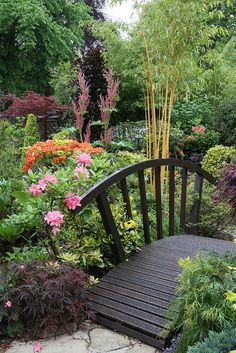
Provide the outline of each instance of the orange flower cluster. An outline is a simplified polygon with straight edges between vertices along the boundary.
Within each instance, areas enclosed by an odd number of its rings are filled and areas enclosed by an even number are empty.
[[[94,148],[91,144],[86,142],[80,143],[75,140],[49,140],[44,142],[39,141],[29,148],[25,155],[26,159],[25,164],[23,168],[24,172],[28,172],[28,170],[32,168],[38,160],[42,160],[47,159],[47,163],[58,164],[65,162],[68,157],[79,152],[85,152],[90,154],[101,153],[105,150],[100,147]]]

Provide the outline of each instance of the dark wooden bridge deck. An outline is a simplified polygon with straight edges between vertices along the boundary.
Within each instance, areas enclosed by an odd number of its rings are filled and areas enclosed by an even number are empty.
[[[181,270],[178,264],[178,259],[193,255],[202,250],[211,250],[221,253],[232,251],[236,253],[236,247],[233,242],[209,238],[191,235],[180,235],[162,239],[145,246],[140,252],[133,255],[126,261],[119,264],[114,268],[108,272],[92,290],[89,296],[89,304],[91,308],[96,314],[97,322],[101,324],[138,339],[160,349],[163,349],[164,341],[164,337],[159,336],[166,323],[166,315],[169,302],[175,298],[175,291],[177,284],[177,278]]]

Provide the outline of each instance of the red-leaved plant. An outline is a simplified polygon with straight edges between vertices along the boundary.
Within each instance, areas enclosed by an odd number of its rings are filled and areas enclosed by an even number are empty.
[[[22,264],[13,263],[3,270],[1,276],[2,288],[5,288],[0,293],[0,334],[2,337],[6,336],[15,337],[24,335],[25,337],[30,339],[45,338],[49,336],[60,334],[64,331],[70,333],[77,328],[82,321],[87,318],[94,319],[93,313],[88,309],[86,301],[86,288],[88,284],[88,279],[86,275],[82,270],[75,266],[63,264],[56,262],[45,262],[33,261]]]
[[[215,192],[215,201],[219,202],[223,200],[227,201],[232,207],[232,211],[233,217],[236,217],[236,165],[229,165],[223,169],[221,177],[217,185]]]
[[[58,104],[53,96],[44,96],[32,91],[27,91],[22,97],[18,97],[12,94],[6,94],[1,97],[2,101],[10,101],[11,103],[9,107],[4,111],[1,114],[2,117],[15,118],[19,116],[26,116],[31,113],[37,116],[41,116],[47,113],[58,109],[62,107],[60,104]]]

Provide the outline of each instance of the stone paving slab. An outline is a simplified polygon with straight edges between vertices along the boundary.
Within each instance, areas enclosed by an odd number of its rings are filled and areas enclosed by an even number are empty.
[[[160,353],[160,351],[154,348],[144,344],[134,339],[90,322],[86,322],[80,330],[71,335],[64,335],[54,339],[44,340],[40,341],[42,348],[40,352],[45,353]],[[14,341],[9,349],[2,351],[0,348],[0,353],[33,353],[34,342],[26,342]]]

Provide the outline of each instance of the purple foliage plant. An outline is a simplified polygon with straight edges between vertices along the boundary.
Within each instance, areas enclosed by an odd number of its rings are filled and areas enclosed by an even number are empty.
[[[225,167],[222,171],[222,173],[221,177],[218,182],[217,186],[215,190],[215,201],[218,202],[223,201],[223,200],[228,202],[232,207],[232,214],[235,220],[236,214],[236,166],[235,164],[233,165],[229,165]]]

